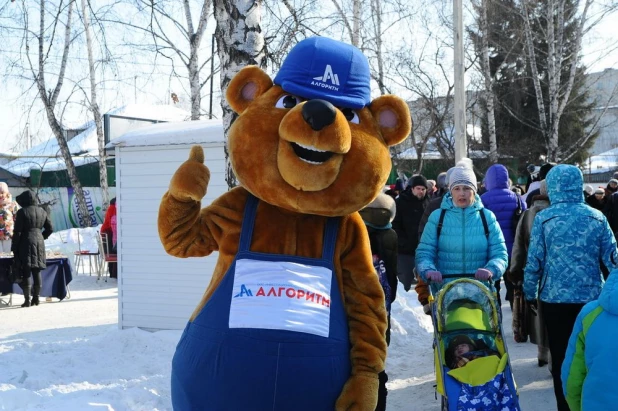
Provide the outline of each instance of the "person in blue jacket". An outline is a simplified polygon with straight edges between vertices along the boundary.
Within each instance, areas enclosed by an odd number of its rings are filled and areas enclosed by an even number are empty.
[[[423,232],[416,254],[416,262],[417,270],[423,281],[428,281],[434,294],[441,288],[441,284],[454,279],[453,275],[470,275],[483,282],[491,288],[493,281],[499,280],[506,270],[508,258],[503,234],[494,214],[485,208],[477,193],[477,182],[473,170],[469,168],[457,167],[450,173],[450,192],[444,196],[440,208],[431,214]]]
[[[508,170],[503,164],[494,164],[487,170],[485,178],[485,185],[487,190],[481,197],[481,201],[486,208],[494,213],[504,236],[510,265],[510,260],[517,224],[519,220],[514,218],[515,214],[520,215],[527,209],[525,201],[517,194],[511,190]],[[505,275],[504,281],[506,289],[506,298],[512,308],[514,286]],[[498,301],[500,302],[499,294],[500,290],[500,281],[496,281],[495,285],[498,295]]]
[[[571,411],[591,411],[616,409],[618,405],[618,392],[615,388],[614,376],[618,367],[618,270],[614,270],[609,276],[598,300],[593,301],[585,305],[577,317],[569,342],[565,358],[562,367],[562,379],[564,395]]]
[[[524,297],[534,305],[538,295],[544,316],[544,320],[548,335],[555,395],[559,411],[569,411],[569,407],[564,397],[561,376],[561,369],[570,336],[578,314],[585,304],[599,297],[604,283],[600,265],[601,261],[610,271],[618,266],[618,252],[616,248],[616,241],[607,221],[601,212],[590,207],[584,203],[582,173],[577,167],[569,165],[557,165],[550,170],[546,177],[547,189],[551,205],[536,215],[530,236],[531,240],[524,272]]]

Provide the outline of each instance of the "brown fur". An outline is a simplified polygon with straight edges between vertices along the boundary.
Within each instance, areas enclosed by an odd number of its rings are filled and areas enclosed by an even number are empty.
[[[231,105],[240,115],[233,125],[228,136],[231,162],[237,177],[242,185],[219,197],[208,207],[201,209],[200,200],[205,195],[209,177],[208,169],[204,165],[201,147],[194,147],[189,158],[176,172],[160,206],[158,224],[161,241],[169,254],[180,257],[205,256],[216,250],[220,253],[212,279],[191,319],[197,316],[220,283],[237,253],[244,207],[249,192],[261,200],[258,207],[251,249],[258,252],[292,255],[317,258],[321,256],[323,231],[328,216],[342,216],[334,257],[335,271],[348,317],[351,347],[352,373],[337,403],[337,410],[374,410],[377,399],[378,373],[383,370],[386,355],[384,294],[374,271],[366,229],[357,211],[373,200],[385,183],[391,166],[388,146],[399,143],[410,134],[411,124],[408,108],[404,102],[393,96],[382,96],[358,112],[360,124],[349,123],[339,109],[334,123],[318,132],[309,127],[301,115],[302,103],[291,109],[274,108],[276,103],[285,93],[279,86],[274,86],[266,74],[256,67],[247,67],[238,73],[228,87],[227,98]],[[291,141],[333,152],[334,156],[323,164],[315,165],[301,161],[290,147]]]

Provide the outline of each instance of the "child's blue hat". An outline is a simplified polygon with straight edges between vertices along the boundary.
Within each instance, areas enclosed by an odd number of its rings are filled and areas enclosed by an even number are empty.
[[[351,45],[329,38],[316,36],[305,39],[296,44],[288,54],[274,80],[274,84],[280,86],[287,92],[309,99],[324,99],[337,106],[347,108],[360,109],[366,106],[371,102],[370,91],[370,73],[368,60],[359,49]]]

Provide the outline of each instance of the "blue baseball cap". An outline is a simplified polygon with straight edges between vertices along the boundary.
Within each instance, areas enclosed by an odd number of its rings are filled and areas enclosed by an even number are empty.
[[[310,99],[322,99],[328,101],[336,106],[357,109],[363,108],[371,102],[370,91],[370,73],[368,60],[359,49],[351,45],[329,38],[317,36],[305,39],[296,44],[288,54],[274,80],[274,84],[282,87],[286,92]]]

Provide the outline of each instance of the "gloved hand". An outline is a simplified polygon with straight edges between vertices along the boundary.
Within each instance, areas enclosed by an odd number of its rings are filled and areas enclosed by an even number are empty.
[[[490,270],[483,268],[478,268],[475,274],[475,279],[482,281],[490,281],[493,276],[492,272]]]
[[[443,280],[442,273],[438,271],[428,271],[426,274],[426,276],[427,280],[432,282],[441,283]]]

